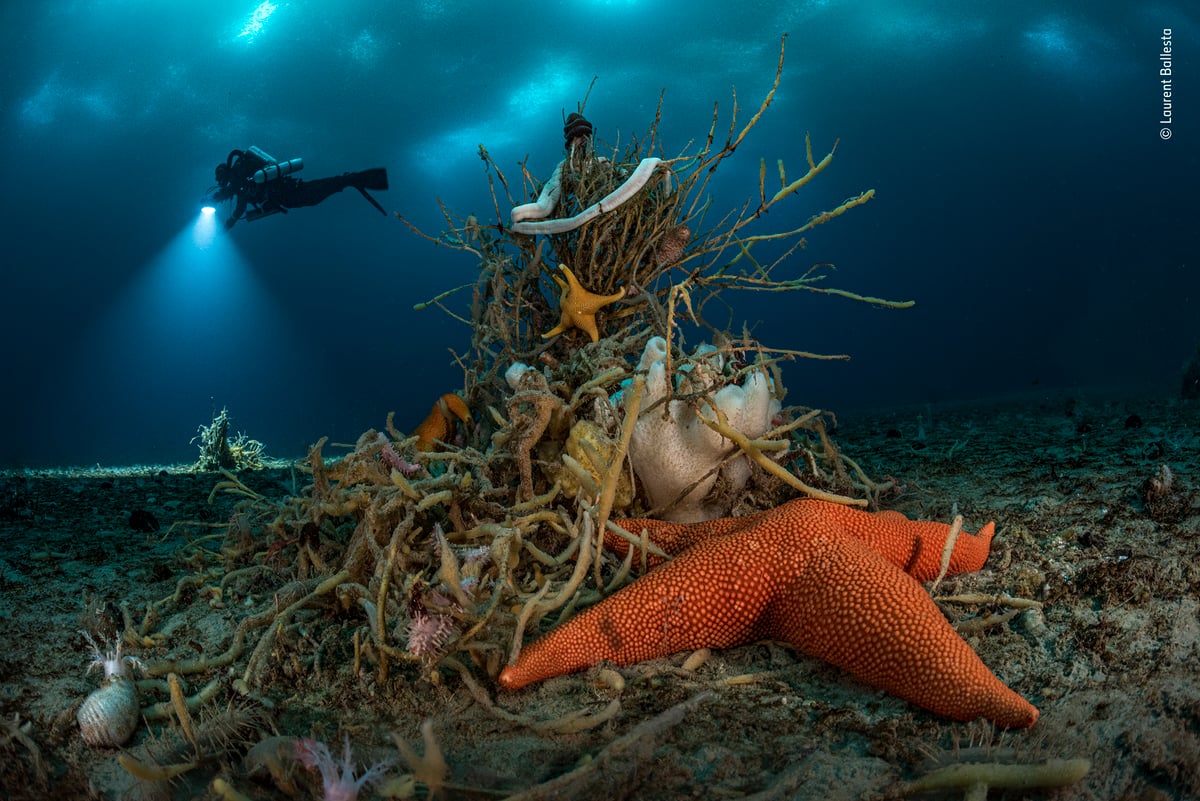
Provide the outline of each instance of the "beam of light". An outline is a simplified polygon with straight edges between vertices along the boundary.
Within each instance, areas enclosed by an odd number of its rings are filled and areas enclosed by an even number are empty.
[[[266,22],[278,7],[268,0],[263,0],[250,15],[238,37],[243,38],[248,42],[252,42],[262,30]]]
[[[207,250],[212,244],[218,232],[218,225],[215,206],[204,206],[194,224],[192,231],[192,239],[198,249]]]
[[[271,387],[284,385],[287,373],[301,370],[295,343],[302,341],[289,323],[277,299],[238,250],[232,236],[215,236],[207,248],[197,248],[194,239],[194,223],[189,220],[139,274],[100,308],[91,324],[81,332],[76,352],[61,364],[54,396],[62,396],[64,416],[85,396],[97,416],[96,424],[127,429],[132,448],[154,450],[173,460],[194,456],[195,449],[188,441],[209,405],[230,402],[247,419],[257,413],[255,404],[268,404]],[[218,215],[196,215],[215,221]]]

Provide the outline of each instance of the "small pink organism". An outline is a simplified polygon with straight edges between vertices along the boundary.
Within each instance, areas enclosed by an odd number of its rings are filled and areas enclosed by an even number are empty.
[[[421,470],[421,465],[409,462],[397,452],[394,446],[384,433],[380,432],[377,435],[377,441],[381,446],[380,457],[382,462],[389,467],[395,469],[406,477],[411,477]]]
[[[357,801],[359,790],[379,782],[393,763],[390,759],[375,764],[360,776],[355,777],[355,769],[348,732],[344,736],[344,748],[342,762],[340,766],[335,762],[326,744],[311,738],[301,738],[296,740],[296,758],[308,769],[316,768],[320,771],[323,782],[323,801]]]
[[[420,658],[427,666],[431,666],[441,654],[443,648],[457,631],[454,618],[450,614],[451,610],[459,608],[457,604],[436,590],[424,590],[419,583],[413,585],[409,600],[409,610],[410,622],[407,628],[407,649],[409,653]]]

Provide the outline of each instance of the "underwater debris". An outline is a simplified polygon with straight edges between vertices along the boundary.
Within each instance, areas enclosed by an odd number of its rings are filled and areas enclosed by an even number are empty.
[[[198,443],[200,454],[192,469],[196,471],[260,469],[264,466],[264,444],[239,432],[230,441],[229,434],[230,418],[226,409],[222,408],[209,425],[201,425],[190,443]]]
[[[130,529],[137,532],[148,533],[154,533],[160,530],[161,525],[155,515],[148,510],[139,508],[132,511],[129,516],[127,523]]]

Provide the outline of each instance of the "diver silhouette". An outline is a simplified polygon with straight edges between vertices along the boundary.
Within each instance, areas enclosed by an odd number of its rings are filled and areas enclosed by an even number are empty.
[[[303,160],[298,158],[280,162],[257,147],[252,146],[244,150],[232,150],[224,162],[215,167],[216,186],[206,195],[206,200],[215,202],[236,198],[235,208],[224,224],[227,230],[243,217],[249,222],[277,213],[287,213],[288,209],[315,205],[348,187],[356,189],[377,209],[386,216],[385,210],[366,190],[386,190],[388,186],[386,168],[376,168],[308,181],[296,179],[292,174],[303,169]]]

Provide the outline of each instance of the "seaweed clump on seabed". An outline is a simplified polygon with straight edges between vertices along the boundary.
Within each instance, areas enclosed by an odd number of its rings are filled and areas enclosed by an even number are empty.
[[[202,471],[260,469],[265,466],[264,446],[262,442],[251,438],[241,431],[231,437],[229,432],[231,420],[227,410],[223,407],[214,417],[209,425],[199,425],[196,437],[192,438],[191,443],[196,444],[199,450],[198,460],[192,466],[192,471]]]

